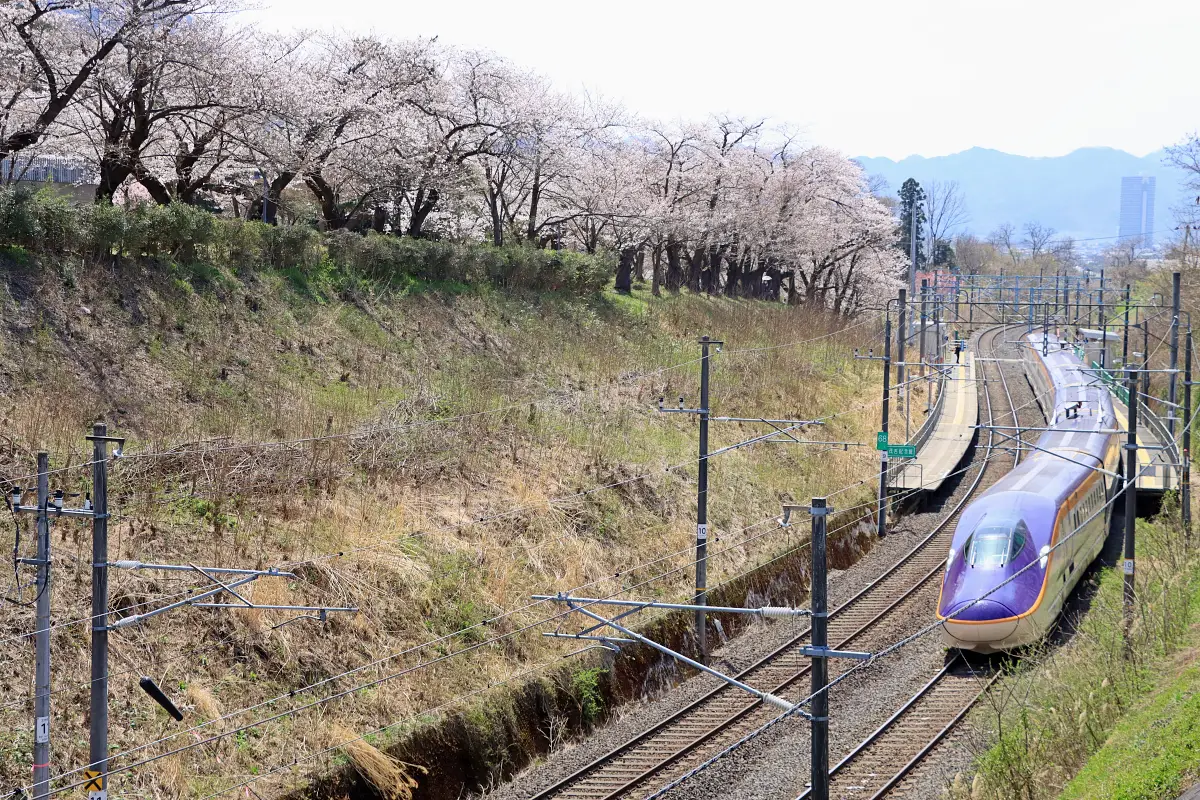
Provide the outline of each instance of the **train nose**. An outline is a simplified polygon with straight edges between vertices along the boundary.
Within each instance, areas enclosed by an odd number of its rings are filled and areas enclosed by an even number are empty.
[[[954,617],[950,622],[980,622],[1000,620],[1015,616],[1014,612],[1004,603],[985,598],[976,600],[966,600],[956,603],[945,613],[945,617]]]
[[[943,624],[945,632],[954,639],[964,643],[989,642],[998,642],[1013,634],[1019,625],[1014,613],[1006,604],[988,599],[961,601],[950,608],[944,616],[948,618]]]

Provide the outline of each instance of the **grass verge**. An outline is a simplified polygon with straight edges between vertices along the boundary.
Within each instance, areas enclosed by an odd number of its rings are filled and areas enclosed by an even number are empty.
[[[1174,798],[1184,764],[1178,757],[1193,747],[1185,739],[1173,742],[1174,755],[1157,749],[1157,743],[1176,722],[1190,730],[1189,715],[1196,713],[1190,696],[1170,687],[1197,679],[1194,669],[1176,673],[1177,653],[1196,637],[1193,628],[1200,605],[1200,561],[1194,548],[1188,549],[1178,522],[1178,510],[1169,497],[1158,519],[1138,522],[1137,598],[1128,643],[1123,630],[1123,575],[1116,569],[1103,569],[1095,580],[1094,594],[1086,614],[1074,623],[1076,632],[1069,645],[1026,654],[982,701],[972,715],[967,738],[975,754],[975,776],[969,787],[961,779],[945,789],[946,796],[960,800],[1048,800],[1052,798]],[[1112,794],[1118,785],[1149,787],[1158,784],[1157,794]],[[1157,710],[1182,712],[1179,721],[1160,718],[1148,731],[1141,722],[1153,722]],[[1156,759],[1129,760],[1130,748],[1158,753]],[[1113,765],[1123,762],[1125,775],[1109,775]],[[1174,786],[1166,777],[1176,769]]]

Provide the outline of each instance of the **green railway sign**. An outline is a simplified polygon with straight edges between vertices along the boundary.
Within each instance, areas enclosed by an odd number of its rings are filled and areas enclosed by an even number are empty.
[[[917,454],[917,447],[914,445],[903,444],[901,445],[888,445],[887,450],[889,458],[916,458]]]
[[[877,432],[877,444],[876,449],[882,451],[888,450],[888,433],[883,431]]]

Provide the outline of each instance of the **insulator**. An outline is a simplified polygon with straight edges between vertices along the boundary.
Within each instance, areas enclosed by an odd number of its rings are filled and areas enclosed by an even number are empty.
[[[759,614],[765,618],[788,618],[805,614],[805,611],[784,607],[768,607],[759,608]]]
[[[795,706],[791,703],[781,698],[769,693],[764,693],[760,696],[763,702],[777,707],[785,711],[791,711]]]

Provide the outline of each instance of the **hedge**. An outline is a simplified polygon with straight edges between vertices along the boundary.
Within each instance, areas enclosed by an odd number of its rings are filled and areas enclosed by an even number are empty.
[[[590,255],[567,251],[542,250],[526,245],[493,246],[480,243],[421,240],[369,232],[364,235],[344,230],[324,233],[307,226],[273,226],[254,221],[223,218],[187,204],[156,205],[142,204],[128,209],[108,204],[78,206],[48,189],[36,191],[19,187],[0,189],[0,245],[15,246],[43,256],[72,255],[96,259],[120,257],[207,264],[241,270],[252,269],[296,270],[308,276],[331,271],[384,283],[449,282],[539,291],[562,291],[586,296],[600,291],[613,276],[614,264],[609,254]]]

